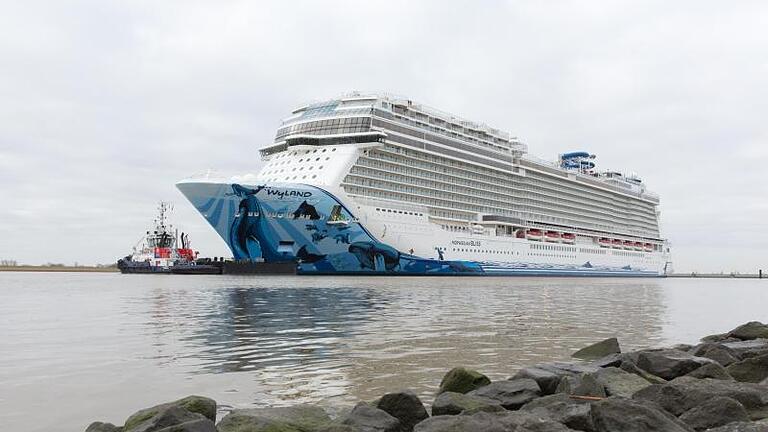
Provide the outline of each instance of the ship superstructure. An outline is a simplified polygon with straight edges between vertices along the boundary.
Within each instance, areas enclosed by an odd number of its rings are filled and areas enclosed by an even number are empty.
[[[300,107],[281,123],[273,143],[259,148],[265,165],[258,175],[229,179],[201,178],[182,181],[177,186],[216,229],[233,250],[234,258],[273,261],[295,260],[301,273],[509,274],[588,275],[663,275],[670,267],[669,249],[659,231],[658,199],[637,176],[597,170],[595,156],[584,151],[561,154],[557,162],[549,162],[527,155],[527,146],[512,134],[393,96],[352,94],[341,98]]]

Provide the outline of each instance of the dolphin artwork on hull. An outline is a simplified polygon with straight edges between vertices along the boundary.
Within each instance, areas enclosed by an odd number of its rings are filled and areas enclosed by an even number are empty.
[[[382,243],[366,242],[355,242],[349,245],[348,251],[354,255],[360,263],[361,268],[377,271],[391,271],[396,269],[400,263],[400,253],[395,249]]]
[[[256,195],[264,189],[264,185],[249,188],[236,184],[232,184],[233,194],[241,198],[238,209],[231,226],[229,236],[230,243],[235,259],[251,259],[262,258],[267,261],[283,261],[284,259],[275,247],[262,239],[268,239],[267,233],[268,225],[263,211]]]

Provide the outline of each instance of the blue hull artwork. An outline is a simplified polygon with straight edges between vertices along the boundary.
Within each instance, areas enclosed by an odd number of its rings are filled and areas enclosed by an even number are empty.
[[[296,262],[298,274],[371,274],[412,275],[533,275],[592,276],[658,276],[655,272],[620,269],[593,268],[589,266],[566,268],[552,268],[515,263],[499,263],[429,259],[405,253],[377,240],[338,199],[328,192],[317,187],[300,184],[283,184],[250,186],[237,184],[181,182],[178,187],[228,244],[236,260],[263,260],[267,262]]]

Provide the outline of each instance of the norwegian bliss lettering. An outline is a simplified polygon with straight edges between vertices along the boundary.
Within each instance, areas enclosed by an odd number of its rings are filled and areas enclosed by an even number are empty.
[[[469,241],[465,240],[453,240],[452,243],[453,245],[470,246],[474,247],[478,247],[482,246],[480,241],[470,240]]]

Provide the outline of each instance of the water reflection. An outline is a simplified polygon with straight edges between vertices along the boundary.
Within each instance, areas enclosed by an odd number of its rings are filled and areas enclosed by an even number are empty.
[[[525,364],[565,357],[588,342],[618,334],[623,347],[651,346],[661,340],[664,295],[656,280],[590,281],[589,287],[569,279],[387,278],[352,279],[290,278],[290,282],[250,279],[243,285],[184,289],[161,287],[151,293],[152,300],[147,327],[155,341],[160,365],[170,361],[184,363],[193,374],[243,372],[260,390],[263,403],[310,401],[334,402],[373,398],[386,391],[408,386],[429,400],[443,373],[455,365],[470,365],[495,378],[505,378]]]

